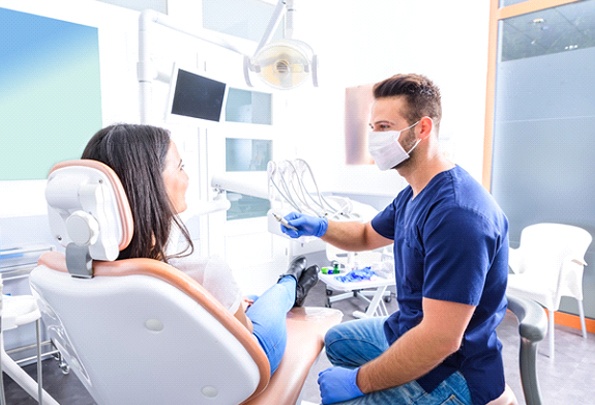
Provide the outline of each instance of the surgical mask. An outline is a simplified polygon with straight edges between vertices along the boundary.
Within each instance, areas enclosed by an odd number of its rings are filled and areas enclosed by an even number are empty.
[[[380,170],[387,170],[396,166],[406,160],[410,158],[410,153],[414,150],[421,140],[420,138],[409,151],[405,151],[404,149],[398,141],[401,133],[413,127],[419,123],[419,121],[410,126],[398,131],[370,131],[368,139],[368,149],[370,154],[374,159]]]

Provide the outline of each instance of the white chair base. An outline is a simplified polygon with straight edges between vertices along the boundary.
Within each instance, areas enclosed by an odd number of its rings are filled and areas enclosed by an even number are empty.
[[[0,346],[0,360],[2,372],[4,372],[28,393],[32,397],[37,400],[39,404],[58,404],[43,388],[41,353],[41,316],[36,303],[34,297],[30,295],[22,295],[18,296],[2,296],[2,334],[5,330],[9,330],[28,323],[35,322],[36,328],[36,341],[37,373],[38,381],[36,381],[23,370],[5,351],[3,337]]]

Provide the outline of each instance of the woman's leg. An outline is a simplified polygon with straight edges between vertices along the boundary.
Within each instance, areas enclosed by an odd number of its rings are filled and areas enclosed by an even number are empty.
[[[246,312],[254,326],[253,333],[256,337],[263,348],[269,360],[271,370],[271,374],[276,370],[283,356],[285,349],[287,340],[286,319],[287,313],[293,306],[295,302],[296,288],[297,283],[294,277],[289,275],[284,277],[277,283],[267,290],[259,297],[253,303]]]

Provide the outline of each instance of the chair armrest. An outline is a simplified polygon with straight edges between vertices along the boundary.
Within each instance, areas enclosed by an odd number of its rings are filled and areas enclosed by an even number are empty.
[[[518,319],[519,323],[519,332],[522,337],[531,341],[532,342],[538,342],[544,339],[547,332],[547,317],[543,308],[535,301],[518,297],[507,293],[508,307],[515,315]]]
[[[542,403],[540,394],[539,381],[537,376],[536,357],[538,343],[545,337],[548,325],[547,321],[547,317],[543,308],[535,301],[507,294],[508,303],[508,307],[515,315],[518,319],[519,323],[520,343],[520,360],[519,360],[521,379],[524,396],[527,404],[532,405],[539,405]]]

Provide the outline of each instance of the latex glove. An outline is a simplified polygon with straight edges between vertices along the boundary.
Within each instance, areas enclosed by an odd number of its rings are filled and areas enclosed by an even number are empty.
[[[292,212],[284,217],[290,225],[296,228],[295,230],[282,225],[281,226],[281,231],[292,238],[298,238],[302,236],[313,236],[320,237],[324,235],[328,227],[328,220],[325,218],[316,217],[294,212]]]
[[[364,395],[357,385],[356,380],[359,368],[353,369],[349,369],[341,367],[331,367],[319,373],[318,380],[321,394],[322,404],[328,404],[345,401],[362,396]]]

